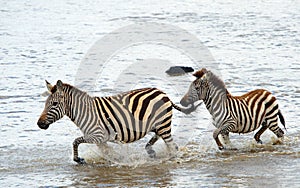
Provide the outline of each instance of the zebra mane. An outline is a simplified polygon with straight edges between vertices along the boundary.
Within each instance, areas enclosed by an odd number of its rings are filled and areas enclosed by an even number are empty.
[[[210,71],[208,72],[209,74],[209,81],[216,87],[222,89],[224,89],[225,92],[226,88],[226,87],[224,82],[217,76]]]
[[[212,72],[204,68],[203,68],[192,75],[196,76],[194,77],[200,78],[207,79],[211,84],[219,89],[221,89],[225,91],[226,93],[227,91],[227,90],[224,82],[217,76]]]
[[[75,93],[73,94],[79,93],[84,94],[90,96],[88,93],[77,88],[76,87],[66,83],[63,83],[63,88],[64,92],[69,93]]]

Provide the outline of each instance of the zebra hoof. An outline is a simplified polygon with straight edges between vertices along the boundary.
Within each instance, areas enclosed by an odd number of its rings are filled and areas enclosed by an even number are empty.
[[[219,150],[224,150],[226,148],[223,146],[218,146]]]
[[[258,144],[262,144],[264,143],[260,140],[258,140],[257,142]]]
[[[76,159],[73,160],[79,164],[83,164],[81,165],[86,164],[85,160],[83,158],[79,158],[79,157]]]

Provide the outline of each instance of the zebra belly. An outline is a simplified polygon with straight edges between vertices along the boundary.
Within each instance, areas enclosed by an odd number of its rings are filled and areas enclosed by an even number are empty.
[[[260,127],[260,123],[255,122],[257,121],[251,120],[253,121],[243,122],[238,122],[238,131],[235,132],[237,133],[248,133],[253,131]],[[261,122],[260,120],[259,122]]]
[[[148,123],[144,122],[138,122],[135,124],[128,124],[126,125],[126,129],[123,128],[123,131],[117,131],[115,139],[123,143],[129,143],[134,142],[144,137],[147,133],[151,131],[152,130],[146,129],[147,130],[143,131],[143,126],[144,126]],[[138,127],[140,128],[137,128]],[[137,130],[138,129],[140,130]]]

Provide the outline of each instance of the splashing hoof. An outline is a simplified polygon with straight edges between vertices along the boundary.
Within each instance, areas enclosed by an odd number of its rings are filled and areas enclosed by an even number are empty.
[[[82,158],[77,157],[79,158],[73,160],[79,164],[82,164],[80,165],[86,164],[85,160]]]

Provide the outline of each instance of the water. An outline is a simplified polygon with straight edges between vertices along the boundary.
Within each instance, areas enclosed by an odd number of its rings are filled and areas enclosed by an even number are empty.
[[[300,68],[299,1],[275,1],[235,2],[187,1],[181,2],[161,1],[146,3],[131,1],[101,1],[97,2],[65,1],[1,1],[0,12],[0,131],[1,142],[0,147],[0,182],[3,187],[61,186],[74,187],[106,187],[129,186],[184,187],[213,186],[233,186],[238,187],[255,186],[259,187],[274,186],[297,186],[300,182],[300,147],[298,123],[300,119]],[[174,111],[174,138],[181,148],[176,158],[168,159],[163,142],[158,143],[155,148],[158,152],[158,160],[148,160],[143,147],[150,136],[134,144],[123,146],[111,144],[110,155],[105,156],[94,146],[80,146],[79,153],[91,163],[85,166],[76,165],[72,160],[72,141],[82,133],[66,118],[54,124],[46,132],[37,127],[36,122],[44,106],[45,79],[54,83],[58,79],[74,84],[75,76],[80,63],[88,50],[97,40],[120,27],[135,23],[143,23],[148,21],[174,25],[183,28],[200,39],[212,54],[218,64],[218,69],[229,90],[235,95],[257,88],[269,89],[277,98],[286,121],[287,131],[284,143],[279,145],[272,145],[277,140],[271,132],[262,135],[263,145],[253,144],[254,133],[243,135],[231,135],[232,142],[237,151],[218,151],[212,137],[214,128],[211,124],[209,115],[203,106],[194,114],[186,117]],[[108,71],[112,71],[123,63],[150,58],[166,59],[180,65],[191,65],[191,60],[175,49],[149,44],[124,49],[110,59]],[[173,101],[178,102],[184,93],[175,92],[172,84],[153,79],[148,75],[152,81],[149,85],[158,87],[166,91]],[[110,88],[110,81],[103,82],[100,78],[96,87],[88,91],[103,96],[118,92]],[[167,79],[182,82],[184,92],[193,76],[179,76]],[[191,125],[180,124],[180,118],[192,118],[197,125],[193,125],[193,129],[185,128]],[[138,76],[139,83],[127,83],[138,87],[148,83]],[[108,78],[111,72],[107,72],[103,79]]]

